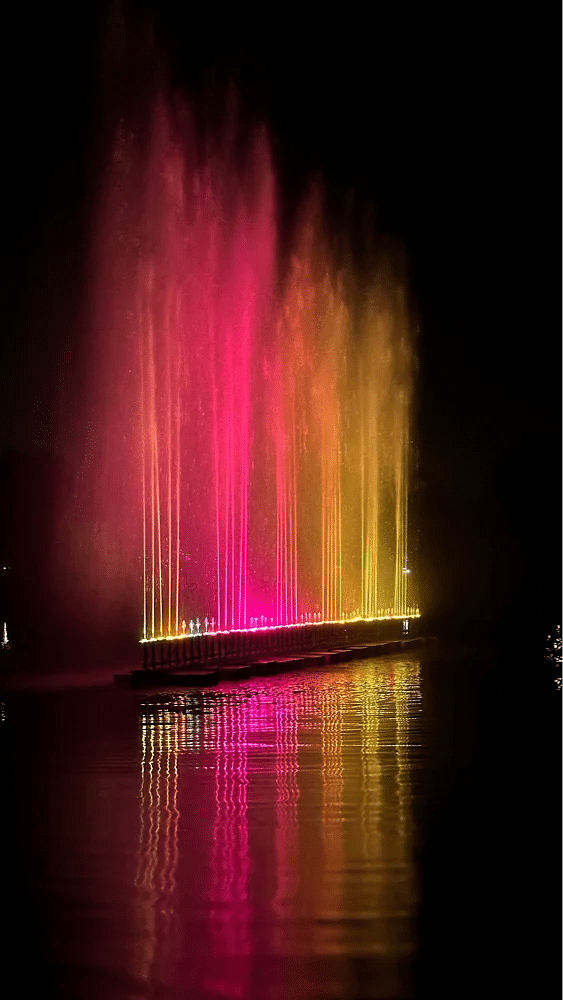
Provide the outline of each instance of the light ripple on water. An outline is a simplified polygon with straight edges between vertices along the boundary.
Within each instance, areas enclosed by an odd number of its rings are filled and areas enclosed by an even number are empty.
[[[20,779],[29,792],[30,836],[48,859],[48,869],[38,891],[45,913],[56,912],[50,944],[70,969],[103,963],[106,977],[104,996],[120,1000],[120,982],[144,983],[138,997],[171,999],[187,985],[193,998],[235,995],[264,1000],[249,984],[271,978],[271,995],[281,995],[289,961],[297,961],[291,998],[310,997],[308,966],[319,956],[370,956],[393,964],[413,952],[418,889],[412,851],[414,828],[412,810],[426,756],[417,659],[358,661],[347,669],[316,670],[264,680],[230,685],[221,690],[143,695],[109,689],[89,693],[50,693],[26,716],[24,700],[14,721],[21,742]],[[346,979],[328,983],[314,964],[320,995],[346,995]],[[81,929],[88,911],[95,920],[94,939]],[[224,986],[206,987],[211,967]],[[285,958],[281,966],[272,965],[272,955]]]

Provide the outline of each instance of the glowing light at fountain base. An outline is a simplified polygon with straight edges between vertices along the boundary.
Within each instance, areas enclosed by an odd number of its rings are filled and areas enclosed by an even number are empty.
[[[358,623],[368,624],[378,622],[415,620],[420,618],[420,610],[418,608],[409,610],[406,614],[397,616],[390,614],[386,614],[369,618],[358,617],[343,619],[309,621],[284,625],[264,625],[242,629],[229,629],[213,631],[210,630],[183,634],[155,636],[139,640],[141,644],[163,641],[169,641],[195,639],[205,636],[225,636],[239,634],[249,635],[263,633],[288,631],[334,625],[350,625]]]

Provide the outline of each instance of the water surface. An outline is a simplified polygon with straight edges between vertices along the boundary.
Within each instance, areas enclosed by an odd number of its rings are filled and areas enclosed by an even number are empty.
[[[505,890],[510,881],[496,847],[500,829],[512,863],[514,826],[505,803],[514,800],[514,782],[499,786],[499,766],[508,775],[508,759],[489,755],[481,772],[475,691],[471,671],[438,679],[433,665],[412,654],[188,691],[145,693],[105,686],[5,694],[2,724],[6,820],[2,833],[7,867],[3,885],[3,942],[24,993],[26,979],[32,976],[36,995],[87,1000],[209,1000],[238,997],[259,1000],[353,998],[373,1000],[437,995],[440,970],[457,996],[475,979],[461,961],[472,955],[474,970],[500,955],[502,934],[490,918],[492,904],[503,921],[514,907]],[[425,977],[435,985],[423,992],[420,955],[428,955]],[[493,774],[488,791],[482,775]]]

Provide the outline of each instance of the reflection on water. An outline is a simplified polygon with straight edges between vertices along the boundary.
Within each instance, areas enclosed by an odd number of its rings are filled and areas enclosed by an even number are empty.
[[[414,931],[417,891],[412,853],[412,801],[421,751],[419,662],[408,659],[354,663],[338,671],[296,674],[198,692],[144,698],[140,715],[140,778],[138,866],[136,884],[139,903],[137,978],[147,986],[146,996],[173,997],[181,986],[190,997],[380,997],[409,996],[408,968],[415,949]]]
[[[423,651],[422,668],[411,658],[376,660],[196,691],[150,695],[108,686],[4,692],[0,732],[2,878],[0,882],[0,958],[5,982],[17,984],[10,994],[51,1000],[360,1000],[417,1000],[482,996],[549,997],[560,970],[560,880],[560,706],[549,675],[536,683],[534,669],[521,668],[518,684],[506,682],[511,661],[442,647]]]
[[[140,938],[142,950],[138,972],[144,980],[148,978],[157,952],[157,941],[164,949],[171,935],[172,907],[178,858],[178,823],[180,814],[178,807],[178,759],[182,750],[189,749],[187,719],[185,715],[173,717],[167,708],[159,707],[154,713],[141,715],[140,841],[138,855],[138,868],[135,882],[142,904],[143,929]]]

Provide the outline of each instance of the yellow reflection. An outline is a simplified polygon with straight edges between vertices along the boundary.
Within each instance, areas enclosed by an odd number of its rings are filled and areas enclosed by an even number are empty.
[[[345,844],[347,859],[356,865],[357,881],[352,876],[348,881],[348,903],[343,903],[343,914],[365,919],[364,929],[346,947],[359,954],[375,953],[402,954],[412,949],[412,930],[404,920],[413,910],[414,872],[410,840],[412,823],[411,755],[416,749],[409,721],[415,719],[420,698],[419,678],[420,664],[414,660],[380,665],[371,672],[359,669],[354,679],[355,697],[361,716],[361,786],[359,792],[360,824],[348,823]],[[354,803],[355,791],[351,786],[347,791],[348,801]]]
[[[407,811],[410,795],[410,776],[407,756],[409,689],[409,682],[408,669],[405,664],[396,664],[394,672],[394,683],[393,688],[396,722],[397,766],[398,833],[399,838],[402,845],[404,844],[406,835]]]
[[[139,840],[136,885],[139,894],[140,922],[137,966],[139,976],[144,979],[150,979],[155,964],[165,961],[170,949],[174,911],[173,902],[178,861],[178,759],[181,743],[181,731],[186,725],[185,717],[164,708],[158,708],[153,712],[141,715],[141,767]]]
[[[373,672],[367,676],[361,688],[361,813],[362,855],[364,859],[381,855],[381,812],[382,787],[380,758],[377,751],[379,740],[379,705],[381,682],[380,674]]]
[[[321,811],[321,836],[322,866],[317,894],[317,921],[314,948],[317,954],[337,954],[341,952],[342,927],[339,918],[341,912],[344,870],[343,823],[343,790],[344,786],[342,752],[343,707],[342,703],[343,693],[341,685],[331,688],[323,685],[320,698],[321,760],[322,802]]]

